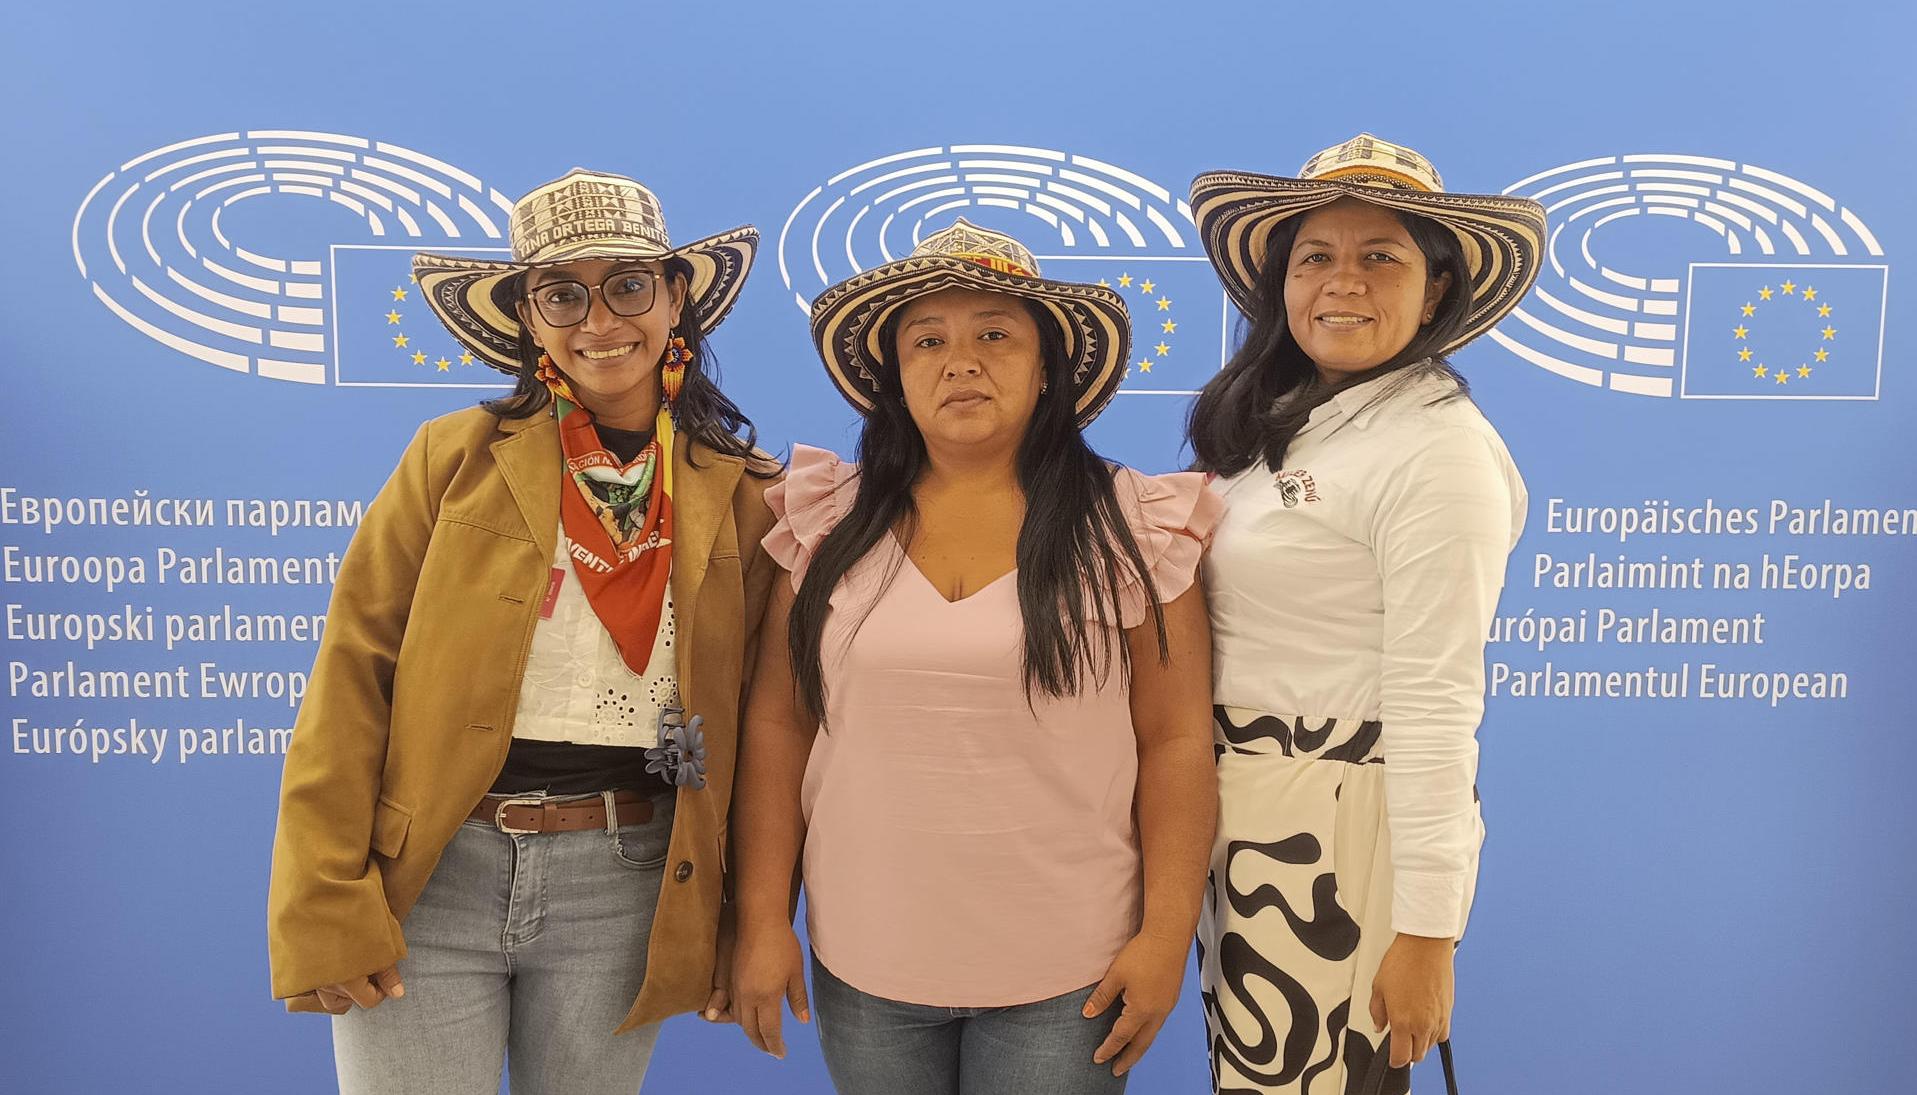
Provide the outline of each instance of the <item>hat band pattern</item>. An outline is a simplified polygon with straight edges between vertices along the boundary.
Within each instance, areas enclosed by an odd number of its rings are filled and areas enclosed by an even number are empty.
[[[1315,176],[1315,181],[1327,181],[1331,180],[1364,185],[1384,185],[1396,189],[1406,189],[1429,193],[1434,192],[1431,187],[1412,176],[1373,166],[1356,166],[1328,171]]]
[[[1020,264],[1002,256],[973,252],[954,252],[949,257],[970,261],[998,272],[1027,277],[1036,277],[1036,272]]]

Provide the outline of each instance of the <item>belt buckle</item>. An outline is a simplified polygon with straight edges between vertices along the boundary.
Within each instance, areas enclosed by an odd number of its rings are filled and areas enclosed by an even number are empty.
[[[541,833],[542,829],[525,829],[508,826],[504,820],[504,811],[511,806],[524,806],[543,807],[546,798],[542,796],[508,798],[498,803],[494,809],[493,822],[498,830],[508,835],[533,835]]]

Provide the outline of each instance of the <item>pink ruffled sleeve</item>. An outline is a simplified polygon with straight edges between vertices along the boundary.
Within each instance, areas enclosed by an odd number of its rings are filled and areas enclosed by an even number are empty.
[[[785,479],[767,489],[764,497],[776,520],[761,542],[772,559],[790,573],[795,591],[801,583],[814,551],[850,508],[856,488],[850,485],[858,472],[858,466],[829,451],[795,443]]]
[[[1224,514],[1224,500],[1208,487],[1204,474],[1193,472],[1147,475],[1121,467],[1114,474],[1114,489],[1152,579],[1159,603],[1168,603],[1191,589],[1212,533]],[[1134,580],[1120,587],[1120,623],[1125,629],[1143,624],[1149,610],[1144,583]]]

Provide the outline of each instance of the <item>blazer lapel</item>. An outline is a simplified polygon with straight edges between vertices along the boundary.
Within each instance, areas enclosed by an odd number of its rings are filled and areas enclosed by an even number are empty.
[[[562,471],[556,421],[547,414],[527,419],[501,420],[500,427],[507,435],[490,445],[493,456],[534,541],[548,560],[554,556],[560,515],[560,493]]]

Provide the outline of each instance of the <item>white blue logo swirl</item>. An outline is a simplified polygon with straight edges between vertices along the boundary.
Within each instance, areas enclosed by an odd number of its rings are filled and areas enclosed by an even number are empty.
[[[74,261],[96,297],[121,320],[163,346],[221,368],[276,380],[310,384],[341,383],[339,308],[359,308],[358,296],[394,300],[383,283],[396,277],[404,293],[406,255],[423,246],[498,251],[511,202],[468,172],[412,149],[363,137],[295,130],[250,130],[197,137],[143,153],[100,178],[81,203],[71,228]],[[376,287],[341,284],[335,271],[341,248],[383,252]],[[314,208],[288,211],[284,198],[305,199]]]

